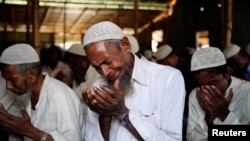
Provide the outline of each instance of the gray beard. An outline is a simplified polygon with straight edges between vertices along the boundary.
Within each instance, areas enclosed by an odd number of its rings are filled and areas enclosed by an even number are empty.
[[[16,101],[17,99],[17,104],[20,106],[26,107],[31,99],[31,94],[29,91],[28,93],[21,95],[17,96]]]
[[[125,70],[125,72],[120,81],[119,88],[120,86],[120,88],[124,93],[126,95],[132,92],[133,90],[132,83],[130,81],[129,67],[126,67]],[[108,85],[112,88],[114,89],[114,82],[112,81],[108,81]]]

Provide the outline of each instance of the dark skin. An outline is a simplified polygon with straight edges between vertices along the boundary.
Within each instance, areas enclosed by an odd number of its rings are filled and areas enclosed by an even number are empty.
[[[5,67],[1,70],[3,77],[6,81],[6,87],[14,93],[18,95],[22,95],[30,91],[32,92],[31,98],[32,108],[35,109],[35,105],[36,105],[39,98],[39,95],[42,84],[44,77],[41,75],[37,74],[37,71],[33,69],[28,70],[25,74],[25,75],[21,73],[16,69],[14,65],[10,65],[6,67]],[[25,136],[35,140],[40,140],[40,139],[45,133],[44,131],[40,130],[32,125],[31,122],[30,118],[27,112],[24,108],[25,107],[21,107],[20,111],[22,115],[22,117],[17,117],[10,114],[5,110],[2,104],[0,104],[0,125],[7,129],[9,131]],[[54,141],[54,140],[51,135],[48,135],[47,140],[48,141]]]
[[[227,74],[215,74],[214,72],[202,71],[198,74],[194,76],[200,86],[197,90],[197,99],[201,107],[205,110],[206,114],[206,115],[205,119],[208,125],[212,125],[214,120],[217,116],[220,120],[224,121],[230,111],[229,110],[229,105],[233,96],[233,91],[231,88],[227,97],[225,97],[225,93],[228,86],[229,80],[231,76],[231,72],[232,72],[229,68],[226,73]]]
[[[66,60],[67,58],[67,62],[70,68],[73,70],[75,79],[77,82],[79,84],[86,81],[85,78],[86,73],[90,65],[90,63],[87,58],[86,56],[82,56],[73,54],[72,53],[69,53],[65,54],[65,56]],[[75,65],[76,64],[78,65]]]
[[[120,50],[112,44],[108,43],[108,41],[102,41],[91,44],[86,50],[87,56],[90,61],[92,65],[98,72],[100,74],[109,80],[114,82],[114,89],[106,85],[100,85],[99,88],[94,87],[83,92],[83,97],[85,101],[92,111],[100,114],[99,119],[101,132],[105,140],[109,140],[109,131],[111,124],[111,118],[115,118],[121,122],[123,115],[129,112],[129,110],[126,106],[124,100],[124,92],[120,88],[119,83],[120,85],[120,80],[123,74],[125,69],[125,65],[130,65],[130,69],[133,68],[133,64],[134,60],[133,56],[130,52],[131,48],[128,40],[125,36],[120,42],[121,50]],[[140,135],[131,123],[125,126],[138,140],[143,140]],[[129,72],[131,78],[132,73],[132,69]]]
[[[159,64],[168,65],[173,67],[176,68],[178,67],[178,57],[175,53],[171,53],[170,55],[163,59],[158,61]]]

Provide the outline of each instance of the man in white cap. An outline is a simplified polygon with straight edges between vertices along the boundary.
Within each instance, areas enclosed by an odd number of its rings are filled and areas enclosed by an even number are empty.
[[[250,82],[237,78],[232,76],[232,70],[227,65],[224,55],[221,50],[215,47],[206,47],[195,51],[191,59],[191,70],[198,85],[191,93],[189,97],[189,110],[187,132],[187,141],[208,141],[208,125],[223,125],[250,124],[250,107],[249,103],[250,97]]]
[[[165,45],[161,45],[158,49],[156,53],[156,57],[157,63],[165,65],[173,66],[171,67],[177,68],[179,64],[179,59],[177,54],[173,51],[172,47],[167,44],[163,44]]]
[[[233,69],[233,75],[242,79],[244,79],[250,81],[250,60],[246,54],[239,46],[235,44],[231,44],[230,46],[225,48],[223,51],[223,53],[226,59],[229,66],[230,67]]]
[[[16,44],[9,47],[4,50],[0,58],[1,70],[3,78],[6,80],[6,88],[19,96],[28,95],[28,99],[26,99],[20,109],[21,117],[10,115],[5,109],[1,103],[0,106],[0,125],[6,128],[6,129],[23,137],[23,140],[56,141],[67,141],[65,140],[82,141],[84,132],[83,129],[83,120],[82,106],[79,99],[71,88],[65,84],[55,79],[48,76],[48,74],[42,74],[40,60],[34,48],[28,44],[20,43],[21,44]],[[12,138],[8,140],[14,141],[19,139]]]
[[[68,50],[66,50],[65,54],[64,58],[65,56],[66,61],[71,69],[72,69],[73,75],[73,83],[72,88],[76,93],[79,97],[81,100],[82,98],[82,91],[87,88],[91,86],[94,82],[100,75],[97,72],[92,66],[86,56],[86,54],[83,48],[83,46],[84,45],[75,43],[71,45]]]
[[[19,108],[16,101],[16,95],[6,88],[6,82],[2,76],[0,71],[0,102],[4,107],[8,113],[10,113],[14,115],[17,115],[19,110]],[[7,131],[6,131],[0,127],[0,140],[3,141],[8,140],[8,135],[9,135]]]
[[[86,124],[86,132],[85,137],[86,141],[101,140],[120,141],[139,140],[162,141],[167,140],[178,141],[182,140],[182,118],[184,106],[185,92],[184,80],[181,72],[175,69],[154,63],[144,59],[140,59],[135,55],[131,53],[131,46],[128,39],[125,36],[120,27],[113,23],[108,21],[104,21],[93,25],[86,31],[83,41],[85,50],[88,58],[93,66],[102,76],[102,77],[95,82],[93,87],[83,93],[84,98],[89,107],[87,111]]]
[[[50,76],[55,78],[63,82],[69,86],[72,87],[72,71],[69,67],[63,60],[63,53],[61,48],[55,45],[53,45],[48,48],[49,49],[44,48],[43,51],[46,51],[45,54],[42,54],[44,52],[41,52],[41,58],[46,59],[46,60],[43,65],[43,71],[47,72],[49,75]],[[40,60],[42,61],[44,60]]]

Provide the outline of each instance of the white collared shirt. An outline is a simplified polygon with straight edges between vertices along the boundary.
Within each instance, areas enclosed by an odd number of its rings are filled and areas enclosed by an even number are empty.
[[[26,107],[27,111],[31,117],[31,121],[34,126],[48,133],[52,136],[55,141],[82,141],[84,134],[84,121],[82,105],[79,99],[72,89],[67,86],[67,85],[60,81],[50,77],[46,74],[40,93],[39,100],[36,106],[36,110],[31,113],[31,105],[30,101]],[[25,141],[29,141],[30,139],[25,137]]]
[[[125,95],[125,103],[130,111],[129,116],[131,122],[136,129],[145,141],[165,141],[169,140],[176,141],[182,141],[182,123],[184,106],[185,96],[185,89],[183,77],[180,71],[171,67],[160,65],[143,59],[139,59],[138,57],[134,55],[135,57],[134,67],[131,81],[134,89],[132,93]],[[98,119],[98,114],[88,109],[87,111],[85,141],[103,141],[103,139],[100,130]],[[117,119],[113,118],[110,131],[110,141],[135,141],[137,140]],[[101,78],[96,81],[94,85],[99,86],[97,85],[105,83],[105,80]]]
[[[232,76],[232,80],[230,86],[227,88],[225,96],[228,96],[230,88],[233,88],[233,97],[229,106],[229,108],[230,112],[224,121],[222,121],[218,118],[217,118],[212,122],[216,125],[223,124],[230,124],[234,125],[241,124],[250,124],[250,82],[243,80],[237,78]],[[200,106],[196,97],[196,88],[190,93],[189,100],[189,113],[188,117],[187,134],[187,139],[190,141],[207,141],[208,135],[208,127],[205,121],[205,112]]]

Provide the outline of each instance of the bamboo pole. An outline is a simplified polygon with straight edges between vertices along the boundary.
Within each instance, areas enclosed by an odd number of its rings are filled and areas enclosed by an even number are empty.
[[[232,14],[232,10],[233,4],[232,0],[221,0],[222,4],[222,47],[224,48],[228,47],[231,43],[232,27],[232,18],[233,20]]]

